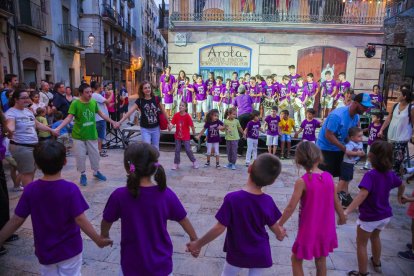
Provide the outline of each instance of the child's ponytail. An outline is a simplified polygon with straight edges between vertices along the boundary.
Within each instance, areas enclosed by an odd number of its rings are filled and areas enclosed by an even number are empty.
[[[130,172],[127,177],[127,186],[128,190],[134,198],[137,198],[139,196],[140,180],[140,175],[135,172]]]
[[[163,167],[163,166],[158,163],[153,164],[157,167],[154,175],[154,179],[157,183],[157,184],[160,189],[161,190],[165,190],[167,186],[166,183],[166,176],[165,171]]]

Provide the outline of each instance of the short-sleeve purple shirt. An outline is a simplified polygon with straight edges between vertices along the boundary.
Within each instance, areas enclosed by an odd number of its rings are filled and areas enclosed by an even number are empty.
[[[369,130],[369,135],[367,144],[370,145],[372,145],[375,140],[379,139],[378,134],[382,126],[382,124],[380,124],[377,126],[374,125],[374,123],[371,123],[368,128]]]
[[[172,257],[173,251],[173,246],[167,230],[167,220],[181,221],[188,215],[177,196],[171,189],[167,188],[163,191],[157,186],[150,187],[140,187],[138,197],[134,198],[130,193],[126,187],[119,188],[114,191],[109,198],[103,213],[103,219],[111,224],[121,218],[121,266],[124,275],[164,275],[168,275],[172,273],[173,267]]]
[[[382,172],[377,171],[376,169],[372,169],[365,174],[362,179],[359,185],[359,188],[364,188],[369,192],[367,198],[363,201],[359,207],[359,219],[363,221],[377,221],[391,217],[392,217],[392,209],[390,205],[389,200],[390,191],[395,188],[400,186],[402,183],[401,179],[392,171]]]
[[[225,91],[225,85],[222,84],[220,85],[217,84],[215,85],[211,88],[211,93],[213,97],[213,101],[215,102],[219,102],[220,100],[220,94],[224,92],[222,91]]]
[[[279,116],[273,117],[270,115],[269,115],[265,118],[265,122],[266,122],[268,126],[266,134],[268,135],[275,136],[279,135],[279,133],[278,129],[280,121],[280,117]]]
[[[247,137],[253,139],[258,139],[259,137],[259,130],[261,126],[261,125],[260,121],[255,122],[253,121],[249,121],[246,127],[247,129]]]
[[[335,80],[331,79],[333,80],[326,80],[322,83],[321,87],[325,88],[324,93],[327,95],[331,95],[333,93],[335,86],[336,88],[336,84]]]
[[[234,266],[246,268],[266,268],[272,266],[272,262],[269,237],[264,226],[273,226],[282,215],[273,200],[270,196],[266,194],[257,195],[241,190],[227,194],[224,199],[223,203],[216,215],[216,219],[223,225],[227,227],[227,231],[223,251],[226,252],[226,259],[228,263]]]
[[[289,86],[282,83],[279,83],[277,89],[279,96],[279,101],[281,101],[285,99],[286,99],[287,95],[290,91],[290,87]]]
[[[314,119],[313,119],[310,121],[309,122],[306,118],[301,124],[301,126],[300,126],[303,130],[303,134],[302,139],[308,141],[316,141],[316,128],[318,128],[322,125],[321,124],[318,120]]]
[[[235,98],[234,105],[234,106],[238,108],[238,116],[243,115],[241,114],[251,113],[253,110],[252,106],[253,102],[252,98],[249,95],[245,94],[241,94]]]
[[[318,83],[314,81],[312,82],[306,82],[304,85],[307,87],[308,95],[311,96],[315,95],[316,91],[318,87]]]
[[[202,83],[203,84],[197,84],[197,83],[193,85],[193,86],[195,90],[196,98],[197,101],[202,101],[206,99],[207,87],[206,85]]]
[[[64,180],[50,181],[45,181],[39,179],[26,186],[15,210],[15,214],[19,217],[26,218],[31,215],[33,229],[35,248],[35,253],[39,260],[40,264],[45,265],[54,264],[71,258],[81,253],[83,248],[81,235],[79,226],[75,223],[75,218],[84,213],[89,207],[76,184]]]
[[[204,125],[204,128],[207,129],[207,142],[210,143],[219,143],[220,141],[220,135],[219,126],[223,126],[223,122],[219,120],[217,120],[217,121],[209,123],[207,121]]]

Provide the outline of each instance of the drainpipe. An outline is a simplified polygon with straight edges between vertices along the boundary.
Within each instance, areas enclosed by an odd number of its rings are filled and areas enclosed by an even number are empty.
[[[20,54],[20,50],[18,42],[17,25],[18,24],[17,17],[17,1],[13,1],[13,5],[14,13],[13,17],[14,31],[14,38],[16,50],[16,55],[18,70],[18,75],[20,80],[22,80],[23,76],[23,72],[21,66]]]

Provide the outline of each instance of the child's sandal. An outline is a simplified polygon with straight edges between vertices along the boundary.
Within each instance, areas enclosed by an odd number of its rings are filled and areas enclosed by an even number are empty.
[[[354,270],[347,273],[348,276],[366,276],[370,274],[369,272],[365,273],[361,273],[358,271]]]
[[[370,259],[373,266],[375,272],[379,273],[383,273],[382,272],[381,262],[378,264],[375,263],[372,256],[371,258],[370,258]]]

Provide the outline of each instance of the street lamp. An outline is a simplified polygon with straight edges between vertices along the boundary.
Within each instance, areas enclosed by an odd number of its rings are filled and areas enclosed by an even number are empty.
[[[88,37],[89,47],[93,47],[93,45],[95,41],[95,37],[91,32]]]

